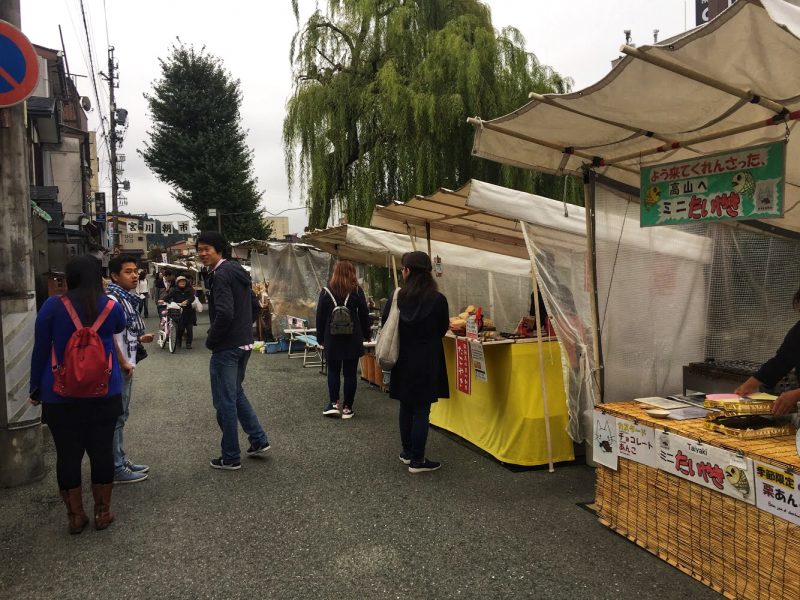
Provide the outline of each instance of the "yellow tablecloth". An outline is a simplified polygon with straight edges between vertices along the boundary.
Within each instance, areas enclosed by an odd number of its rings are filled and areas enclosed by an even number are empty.
[[[472,394],[467,395],[457,390],[455,371],[455,338],[445,337],[444,344],[450,388],[450,398],[440,400],[432,406],[430,422],[434,425],[450,431],[483,449],[502,462],[527,466],[542,465],[548,463],[538,345],[534,343],[522,343],[484,346],[488,382],[477,380],[472,369]],[[558,342],[553,341],[542,344],[551,433],[553,462],[574,460],[573,444],[567,433],[568,417]]]

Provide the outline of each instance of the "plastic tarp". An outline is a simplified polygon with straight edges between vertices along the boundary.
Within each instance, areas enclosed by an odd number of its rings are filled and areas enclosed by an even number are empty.
[[[456,314],[469,304],[484,306],[484,312],[494,319],[497,328],[502,331],[514,330],[521,317],[528,314],[531,288],[530,260],[512,257],[433,240],[431,247],[433,257],[441,259],[441,275],[436,278],[440,291],[447,297],[451,314]],[[426,240],[390,232],[350,225],[346,225],[306,234],[304,240],[340,258],[371,265],[390,267],[393,255],[397,266],[404,253],[416,250],[428,251]]]
[[[287,328],[287,316],[306,318],[313,324],[318,296],[321,289],[327,282],[332,271],[333,261],[330,254],[304,244],[270,243],[259,247],[259,251],[251,252],[251,275],[254,283],[265,281],[269,283],[269,293],[275,317],[272,321],[273,335],[276,340],[284,336],[283,330]]]
[[[584,166],[594,161],[596,174],[638,188],[640,167],[776,141],[788,137],[786,173],[786,199],[783,219],[767,219],[762,224],[800,233],[800,161],[790,159],[800,152],[800,136],[792,133],[798,121],[790,121],[649,155],[638,155],[651,149],[759,122],[764,123],[776,114],[773,110],[712,86],[627,55],[598,84],[571,94],[546,96],[547,101],[532,101],[510,114],[476,125],[473,154],[495,161],[560,174],[582,174]],[[800,6],[781,0],[740,0],[711,22],[660,44],[638,47],[638,51],[705,75],[720,82],[774,101],[793,112],[800,107]],[[636,156],[612,165],[615,159],[628,155]],[[573,150],[597,159],[578,156]]]
[[[705,334],[705,312],[707,301],[705,275],[712,256],[712,241],[703,234],[666,227],[639,229],[638,205],[631,203],[629,197],[598,186],[598,202],[615,209],[598,214],[596,229],[599,304],[604,363],[606,400],[626,400],[656,393],[673,393],[681,389],[682,365],[702,357]],[[562,348],[562,364],[570,418],[569,432],[574,441],[583,441],[591,430],[591,412],[596,401],[592,377],[597,374],[594,357],[590,290],[588,270],[585,215],[582,207],[570,206],[550,199],[473,180],[467,206],[497,215],[522,220],[530,256],[534,259],[538,284]]]

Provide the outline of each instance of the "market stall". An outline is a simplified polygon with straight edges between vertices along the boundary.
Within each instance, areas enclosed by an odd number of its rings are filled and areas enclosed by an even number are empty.
[[[800,253],[800,170],[798,140],[792,133],[800,114],[800,14],[797,4],[776,0],[740,0],[710,23],[657,45],[621,48],[625,56],[602,81],[578,93],[546,96],[531,94],[533,101],[509,115],[490,121],[471,119],[476,128],[474,155],[560,175],[580,175],[585,183],[587,242],[586,282],[594,343],[589,365],[594,398],[616,419],[629,400],[646,396],[661,396],[682,392],[684,366],[742,361],[760,364],[771,356],[797,318],[790,301],[800,282],[795,260]],[[719,481],[718,467],[738,481],[753,459],[772,466],[773,470],[753,468],[752,492],[778,494],[767,474],[786,484],[786,471],[797,472],[797,452],[787,438],[768,438],[753,446],[699,432],[689,421],[658,426],[689,441],[677,450],[658,433],[655,456],[665,464],[645,469],[627,457],[620,460],[618,472],[605,465],[598,469],[598,493],[603,521],[731,598],[798,598],[796,523],[753,507],[747,498],[705,490]],[[690,235],[709,251],[701,263],[688,256],[658,257],[669,243],[667,232]],[[724,460],[712,447],[744,452],[744,464],[702,461],[702,470],[686,465],[692,447]],[[621,452],[631,436],[618,437],[612,423],[594,422],[593,439],[615,433],[604,441],[607,448]],[[645,422],[639,413],[622,414],[634,427]],[[693,307],[687,299],[703,293],[704,303]],[[632,242],[633,237],[648,240],[646,248]],[[681,476],[695,471],[691,483]]]
[[[436,266],[440,258],[431,252],[431,240],[456,244],[477,251],[488,251],[530,261],[530,251],[523,227],[519,220],[501,216],[467,206],[467,199],[471,194],[472,186],[481,182],[469,182],[456,190],[441,189],[427,197],[418,195],[405,202],[376,207],[371,218],[371,226],[399,233],[406,233],[412,241],[429,252]],[[571,418],[560,419],[566,413],[566,397],[567,381],[561,379],[562,361],[545,361],[545,348],[540,340],[535,359],[527,371],[529,378],[523,385],[500,389],[486,388],[490,394],[519,407],[541,411],[544,427],[540,437],[527,444],[523,442],[517,447],[519,464],[534,465],[547,463],[552,471],[554,461],[550,455],[553,436],[557,437],[556,445],[562,448],[571,447],[567,434]],[[485,441],[496,438],[497,432],[510,432],[519,426],[520,412],[496,406],[500,429],[485,417],[485,406],[463,401],[464,391],[435,405],[431,412],[431,422],[469,439],[483,441],[477,444],[501,460],[507,461],[508,451]],[[534,329],[524,322],[520,322],[515,329],[497,334],[490,330],[486,335],[493,338],[533,337]],[[492,353],[506,371],[514,356],[523,352],[514,347],[506,347],[507,352]],[[540,313],[539,302],[531,303],[537,313],[529,323],[547,323],[547,336],[550,332],[549,320]],[[525,451],[536,444],[548,450],[545,456]],[[557,202],[545,198],[536,197],[538,207]],[[531,269],[529,276],[538,296],[537,276]],[[451,362],[449,373],[451,382],[458,377]],[[558,460],[564,455],[570,461],[574,456],[571,448],[568,452],[560,453]],[[480,350],[473,345],[466,347],[469,355]],[[554,402],[557,416],[551,417],[551,406]],[[506,298],[513,299],[513,294],[507,293]],[[515,442],[527,439],[514,437]]]

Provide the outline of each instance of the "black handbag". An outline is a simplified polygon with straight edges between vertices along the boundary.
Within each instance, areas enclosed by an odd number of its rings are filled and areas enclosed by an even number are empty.
[[[141,342],[137,342],[136,353],[136,362],[137,364],[147,358],[148,354],[144,346]]]

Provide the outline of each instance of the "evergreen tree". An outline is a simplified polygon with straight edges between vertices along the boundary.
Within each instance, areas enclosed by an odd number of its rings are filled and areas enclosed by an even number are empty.
[[[528,101],[528,92],[567,92],[572,83],[541,63],[527,50],[521,33],[510,27],[498,33],[492,26],[489,8],[479,0],[327,0],[327,11],[317,10],[295,36],[290,53],[295,79],[294,93],[288,104],[283,133],[286,162],[290,182],[299,179],[309,208],[310,227],[326,227],[333,206],[337,206],[355,225],[368,223],[374,205],[406,200],[416,194],[430,194],[440,187],[457,188],[472,177],[560,199],[566,180],[471,157],[474,128],[465,124],[468,116],[494,117],[509,113]],[[580,182],[569,177],[567,197],[575,197],[580,190]]]
[[[264,223],[262,210],[258,207],[262,195],[257,189],[257,179],[253,176],[252,153],[246,145],[246,134],[241,125],[240,109],[242,98],[239,81],[232,78],[220,59],[181,43],[172,47],[170,55],[161,62],[161,78],[153,83],[152,93],[145,95],[153,121],[152,129],[148,133],[149,139],[140,153],[148,166],[160,180],[171,185],[173,197],[194,216],[200,229],[218,229],[217,217],[208,217],[208,208],[215,208],[222,212],[222,231],[230,241],[238,241],[251,238],[266,239],[270,230]]]

